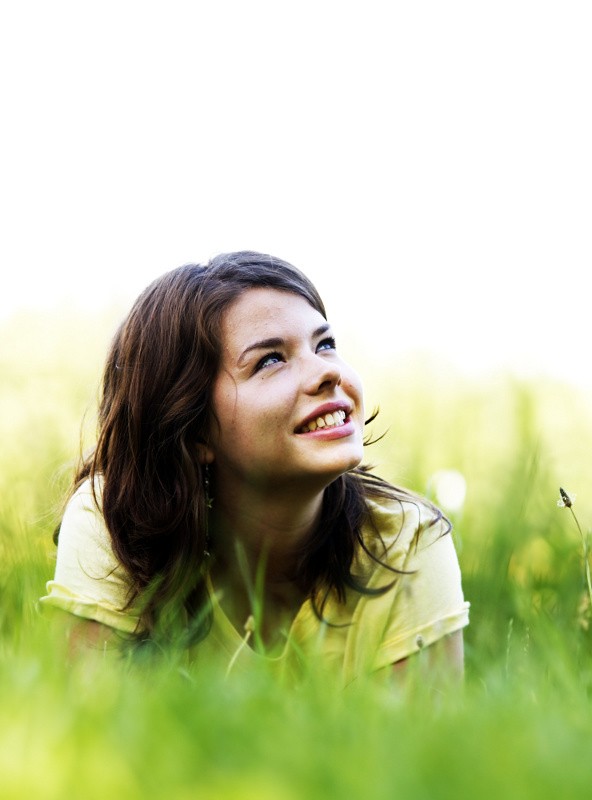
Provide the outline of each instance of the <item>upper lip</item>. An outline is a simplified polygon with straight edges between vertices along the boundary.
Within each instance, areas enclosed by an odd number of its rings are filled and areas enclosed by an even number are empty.
[[[345,411],[347,417],[351,413],[352,407],[350,403],[343,401],[334,401],[325,403],[318,407],[302,421],[296,426],[296,431],[301,429],[310,422],[326,415],[326,414],[341,410]]]

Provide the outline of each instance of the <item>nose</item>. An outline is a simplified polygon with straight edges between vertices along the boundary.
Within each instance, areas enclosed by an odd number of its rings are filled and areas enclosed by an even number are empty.
[[[307,361],[306,371],[304,379],[305,388],[306,392],[312,395],[318,395],[341,384],[342,380],[342,375],[340,366],[337,362],[318,354],[311,354],[311,357]]]

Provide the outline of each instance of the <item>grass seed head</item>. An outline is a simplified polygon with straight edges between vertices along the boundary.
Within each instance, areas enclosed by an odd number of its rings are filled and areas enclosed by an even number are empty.
[[[562,507],[571,508],[575,499],[575,495],[569,495],[564,489],[560,487],[559,492],[560,490],[560,498],[557,502],[558,507]]]

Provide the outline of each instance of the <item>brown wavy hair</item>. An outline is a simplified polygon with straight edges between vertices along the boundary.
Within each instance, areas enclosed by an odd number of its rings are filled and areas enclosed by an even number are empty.
[[[137,606],[140,612],[138,631],[141,638],[167,638],[171,630],[182,630],[186,642],[197,641],[207,635],[212,615],[206,585],[207,515],[204,466],[198,456],[200,444],[206,444],[211,416],[211,394],[220,363],[221,322],[226,308],[248,288],[267,287],[299,294],[326,319],[324,304],[310,280],[291,264],[271,256],[249,251],[218,255],[206,265],[184,265],[155,280],[139,297],[114,337],[106,362],[99,411],[98,441],[92,454],[82,461],[75,477],[75,487],[90,477],[96,501],[110,533],[114,553],[129,575],[130,587],[126,607]],[[360,468],[344,474],[326,488],[320,521],[302,550],[297,569],[298,580],[312,598],[316,612],[322,617],[324,602],[333,589],[343,602],[347,586],[365,593],[369,591],[351,572],[356,547],[365,547],[360,530],[369,517],[366,498],[373,495],[415,501],[415,495],[392,486]]]

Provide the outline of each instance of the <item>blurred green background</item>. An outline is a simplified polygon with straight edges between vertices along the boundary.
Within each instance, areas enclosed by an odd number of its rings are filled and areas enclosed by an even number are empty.
[[[0,5],[3,128],[0,152],[3,290],[0,295],[0,798],[365,798],[587,798],[590,794],[592,649],[579,534],[567,510],[556,507],[559,485],[578,495],[574,509],[586,533],[592,523],[592,405],[588,349],[592,112],[588,97],[592,63],[590,3],[518,0],[400,3],[382,0],[279,3],[274,0],[148,3],[138,0],[90,2],[28,0]],[[244,247],[274,253],[305,269],[325,297],[341,350],[364,377],[368,411],[380,406],[367,458],[385,478],[431,495],[451,516],[472,618],[466,634],[467,679],[464,692],[434,697],[418,682],[405,693],[369,685],[340,697],[321,684],[288,695],[265,679],[225,685],[216,674],[201,684],[172,655],[148,670],[107,663],[64,670],[63,643],[35,608],[56,556],[51,539],[81,441],[92,444],[96,397],[103,356],[119,312],[97,313],[119,301],[125,308],[150,279],[177,264]]]
[[[3,798],[130,797],[212,798],[431,797],[588,797],[590,782],[592,639],[584,585],[581,540],[567,509],[557,508],[559,485],[578,495],[574,508],[586,532],[592,519],[591,482],[592,405],[586,391],[549,379],[528,382],[502,372],[471,379],[425,355],[395,360],[381,368],[367,361],[357,364],[365,383],[368,410],[381,406],[370,433],[384,438],[367,448],[367,459],[383,477],[434,497],[452,518],[472,623],[466,631],[466,685],[463,691],[437,695],[423,691],[420,680],[405,692],[371,684],[337,697],[328,686],[316,685],[289,693],[262,677],[226,685],[217,674],[198,684],[173,654],[146,669],[111,663],[64,668],[62,643],[35,606],[52,572],[55,553],[51,538],[81,442],[92,444],[100,370],[117,314],[75,316],[21,313],[0,325],[0,794]],[[456,496],[447,494],[441,471],[456,477]]]

